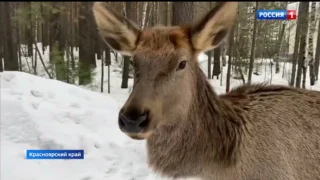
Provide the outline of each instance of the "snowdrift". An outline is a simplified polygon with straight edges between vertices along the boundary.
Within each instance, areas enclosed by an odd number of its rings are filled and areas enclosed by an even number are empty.
[[[155,179],[151,173],[147,166],[145,147],[144,141],[133,141],[120,132],[117,123],[117,114],[120,106],[116,100],[109,96],[55,80],[51,80],[25,73],[19,72],[3,72],[1,76],[1,180],[101,180],[148,179],[146,178]],[[25,160],[25,149],[84,149],[85,153],[84,160]]]

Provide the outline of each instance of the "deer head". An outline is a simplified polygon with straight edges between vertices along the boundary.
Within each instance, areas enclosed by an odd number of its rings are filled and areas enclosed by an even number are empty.
[[[162,126],[179,126],[187,121],[187,116],[191,113],[190,109],[195,92],[197,70],[199,69],[197,59],[199,53],[211,50],[218,46],[227,35],[231,29],[235,21],[237,14],[238,2],[225,2],[216,7],[207,14],[204,18],[194,25],[162,27],[158,26],[142,30],[129,20],[119,15],[104,3],[100,2],[96,2],[93,8],[94,16],[100,33],[105,42],[113,49],[124,55],[131,56],[131,60],[134,68],[134,82],[133,89],[129,97],[119,113],[119,117],[118,121],[120,129],[130,137],[136,139],[144,139],[148,138],[158,131]]]

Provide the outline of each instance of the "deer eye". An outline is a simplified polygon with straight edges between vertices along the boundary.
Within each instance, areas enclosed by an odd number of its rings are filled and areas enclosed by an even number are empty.
[[[178,66],[177,71],[180,70],[184,69],[186,65],[187,61],[181,61]]]

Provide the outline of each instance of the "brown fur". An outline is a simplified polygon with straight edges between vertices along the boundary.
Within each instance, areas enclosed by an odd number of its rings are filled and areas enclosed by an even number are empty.
[[[125,51],[132,56],[135,73],[133,90],[120,112],[126,114],[149,112],[149,123],[146,129],[136,134],[123,132],[134,139],[147,139],[148,161],[151,168],[162,175],[175,178],[192,177],[198,177],[207,180],[294,180],[311,180],[320,179],[320,92],[275,85],[270,86],[263,84],[241,86],[224,95],[216,95],[199,66],[197,60],[198,54],[217,47],[232,28],[237,12],[237,3],[227,2],[214,9],[199,23],[194,26],[155,27],[141,31],[136,29],[133,34],[132,27],[120,20],[110,22],[103,19],[121,19],[107,7],[99,3],[95,3],[95,16],[96,20],[104,23],[97,23],[102,36],[111,47],[121,52]],[[123,33],[117,34],[114,30],[118,27],[128,32],[128,36]],[[185,69],[179,69],[179,64],[183,61],[187,62]],[[110,32],[114,40],[108,40]]]

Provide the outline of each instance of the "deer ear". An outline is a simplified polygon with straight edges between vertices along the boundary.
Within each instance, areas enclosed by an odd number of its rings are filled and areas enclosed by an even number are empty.
[[[220,45],[223,39],[227,36],[235,22],[238,11],[238,2],[225,2],[220,4],[210,11],[203,19],[198,22],[195,26],[191,27],[191,39],[193,47],[197,50],[201,52],[205,52],[215,48]]]
[[[93,12],[96,23],[100,34],[107,44],[113,49],[121,54],[131,56],[133,51],[136,47],[136,42],[140,33],[140,29],[133,23],[124,17],[119,15],[112,10],[106,3],[102,2],[95,2],[93,6]]]

